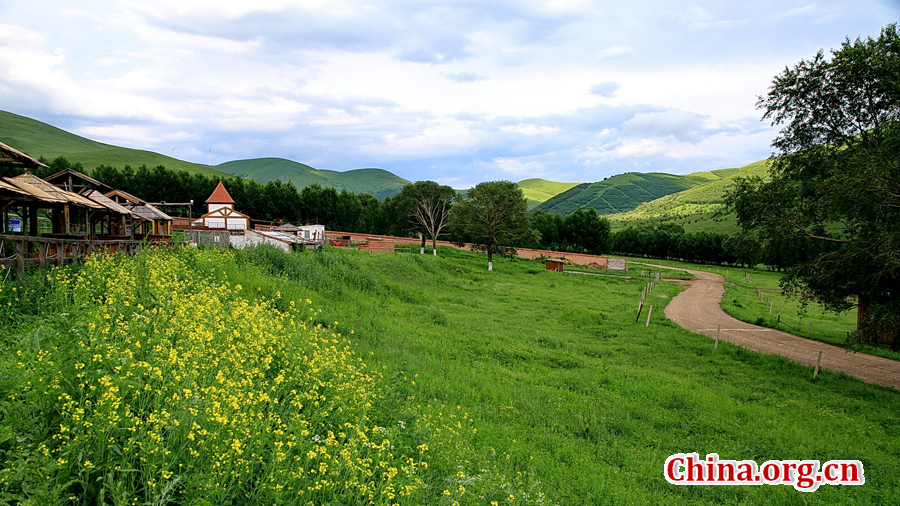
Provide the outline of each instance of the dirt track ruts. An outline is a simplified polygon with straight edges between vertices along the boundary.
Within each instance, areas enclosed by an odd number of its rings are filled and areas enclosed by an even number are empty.
[[[724,291],[724,279],[721,275],[708,272],[662,266],[657,266],[667,269],[683,270],[695,275],[697,279],[686,282],[689,286],[669,303],[665,310],[665,316],[687,329],[716,338],[717,326],[721,325],[720,339],[763,353],[776,354],[806,365],[815,366],[819,351],[822,351],[821,368],[843,372],[868,382],[900,389],[900,362],[893,360],[857,352],[815,341],[777,330],[760,327],[733,318],[722,310],[720,304]]]

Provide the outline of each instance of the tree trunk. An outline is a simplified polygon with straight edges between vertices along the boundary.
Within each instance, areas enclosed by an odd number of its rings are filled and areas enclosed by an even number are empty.
[[[420,250],[420,254],[424,254],[424,250],[426,243],[426,237],[424,234],[420,234],[421,240]]]
[[[487,247],[488,265],[488,270],[490,271],[494,270],[491,268],[493,267],[492,262],[493,252],[491,247]]]
[[[437,256],[437,249],[436,242],[436,238],[432,238],[433,250],[433,255],[436,256]]]

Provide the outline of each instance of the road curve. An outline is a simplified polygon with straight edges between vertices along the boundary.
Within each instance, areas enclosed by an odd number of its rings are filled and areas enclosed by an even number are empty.
[[[665,309],[666,316],[685,328],[715,338],[717,331],[721,325],[720,339],[763,353],[780,355],[803,364],[815,366],[819,351],[822,351],[821,368],[843,372],[868,382],[900,389],[900,362],[884,358],[856,352],[824,343],[814,341],[781,331],[757,326],[733,318],[722,310],[720,304],[724,291],[724,278],[719,274],[708,272],[662,266],[657,267],[681,270],[694,274],[697,279],[686,282],[689,286],[672,300]]]

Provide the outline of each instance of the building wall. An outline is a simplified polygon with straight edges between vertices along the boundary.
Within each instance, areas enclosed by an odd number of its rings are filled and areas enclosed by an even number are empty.
[[[240,218],[227,218],[227,228],[225,218],[204,218],[204,226],[214,229],[241,230],[247,230],[249,226],[248,220]]]
[[[257,233],[251,230],[246,230],[243,235],[232,235],[230,238],[230,244],[236,248],[241,249],[245,247],[263,244],[268,244],[282,249],[288,252],[291,252],[291,244]]]
[[[325,239],[325,229],[324,225],[307,225],[298,227],[300,228],[298,235],[303,238],[308,240],[312,240],[321,241]]]
[[[212,204],[208,204],[208,213],[223,208],[233,209],[233,204],[214,204],[210,203]]]

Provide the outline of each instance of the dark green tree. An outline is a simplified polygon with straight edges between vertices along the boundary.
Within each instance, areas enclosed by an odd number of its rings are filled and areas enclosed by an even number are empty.
[[[597,211],[592,208],[586,210],[580,207],[565,217],[563,224],[563,234],[569,246],[568,251],[592,254],[600,254],[608,251],[610,244],[610,224],[608,220],[598,215]]]
[[[493,255],[512,256],[516,253],[515,246],[535,241],[537,233],[531,226],[531,216],[527,208],[527,202],[521,189],[514,183],[507,181],[481,182],[468,192],[468,196],[454,205],[450,213],[450,227],[457,243],[473,242],[476,250],[486,251],[488,259],[488,270],[493,270]]]
[[[782,128],[774,143],[768,179],[750,178],[738,180],[725,199],[745,231],[754,233],[764,243],[780,242],[806,245],[783,279],[782,286],[787,290],[806,293],[806,300],[816,300],[829,310],[848,311],[858,300],[863,318],[859,334],[870,339],[893,334],[900,325],[900,145],[900,37],[896,23],[883,28],[878,38],[847,40],[827,58],[822,51],[776,76],[766,96],[760,97],[757,106],[764,111],[763,118]],[[894,339],[894,349],[900,348],[900,339]]]

